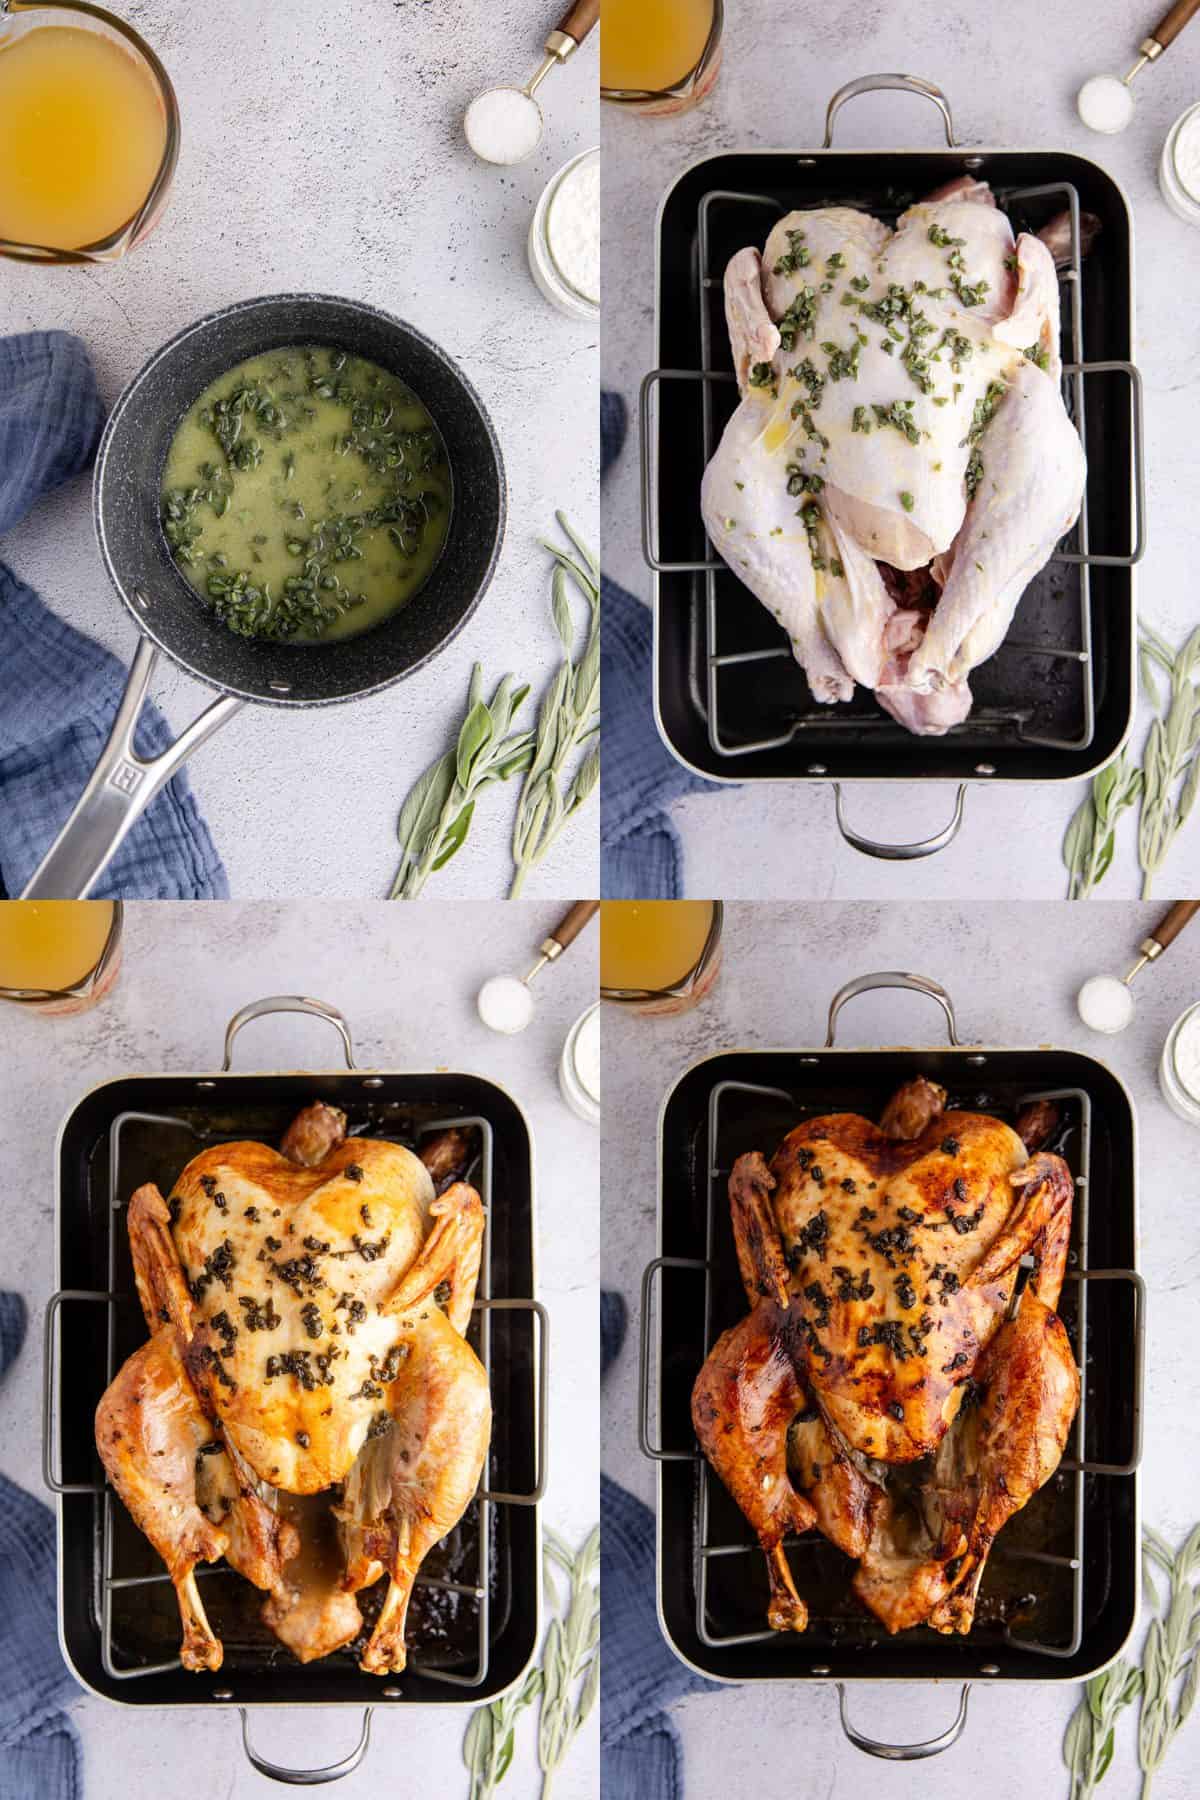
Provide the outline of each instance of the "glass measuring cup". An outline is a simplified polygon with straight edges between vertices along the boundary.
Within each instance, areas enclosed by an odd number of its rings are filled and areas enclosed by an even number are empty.
[[[19,53],[34,35],[52,27],[68,33],[88,33],[132,59],[149,86],[162,115],[163,143],[161,155],[145,193],[130,214],[100,238],[68,247],[18,239],[4,234],[2,192],[5,171],[0,166],[0,255],[31,262],[59,264],[115,261],[141,242],[162,214],[178,156],[180,137],[179,107],[168,75],[154,52],[128,24],[106,11],[83,0],[0,0],[0,75],[4,57]],[[114,119],[120,124],[120,115],[114,108]]]

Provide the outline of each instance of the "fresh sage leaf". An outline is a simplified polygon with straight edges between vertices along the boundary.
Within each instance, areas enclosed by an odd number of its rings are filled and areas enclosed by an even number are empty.
[[[456,750],[457,780],[464,793],[470,792],[473,769],[480,755],[486,748],[492,736],[494,727],[491,713],[485,702],[480,698],[467,715],[460,732]]]

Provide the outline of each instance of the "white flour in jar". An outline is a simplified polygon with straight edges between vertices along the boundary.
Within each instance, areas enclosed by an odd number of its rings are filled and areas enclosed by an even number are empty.
[[[577,1035],[574,1050],[574,1060],[576,1072],[583,1087],[593,1100],[599,1103],[601,1092],[601,1057],[600,1022],[598,1010],[593,1009],[586,1017]]]
[[[580,162],[565,176],[553,197],[547,222],[547,237],[552,258],[564,280],[588,300],[598,304],[600,297],[600,168],[598,155],[590,155]]]
[[[1193,200],[1200,202],[1200,113],[1193,111],[1183,124],[1178,134],[1174,150],[1174,163],[1180,183]]]
[[[1185,1021],[1177,1036],[1174,1051],[1175,1068],[1181,1085],[1194,1100],[1200,1103],[1200,1012],[1193,1011]]]

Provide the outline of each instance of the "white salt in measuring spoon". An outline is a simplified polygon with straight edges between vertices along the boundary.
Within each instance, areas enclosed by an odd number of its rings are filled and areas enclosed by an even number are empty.
[[[515,1035],[526,1028],[533,1016],[534,1000],[529,985],[543,968],[555,961],[574,940],[599,910],[599,900],[575,902],[553,931],[541,944],[538,961],[522,980],[512,976],[495,976],[485,982],[477,997],[477,1007],[483,1023],[493,1030],[506,1035]]]
[[[552,69],[567,61],[597,23],[600,12],[600,0],[576,0],[546,39],[544,60],[524,87],[500,86],[486,91],[471,102],[464,119],[464,129],[470,147],[482,160],[498,164],[511,164],[524,160],[536,149],[543,132],[543,116],[533,93]]]
[[[1200,900],[1176,901],[1152,934],[1141,942],[1139,959],[1123,980],[1110,975],[1097,975],[1085,982],[1077,997],[1077,1006],[1082,1022],[1091,1029],[1105,1034],[1114,1035],[1125,1029],[1133,1017],[1134,1003],[1130,985],[1142,968],[1158,959],[1200,909]]]
[[[1100,133],[1113,134],[1123,131],[1132,119],[1135,104],[1130,85],[1143,68],[1155,61],[1180,33],[1200,7],[1200,0],[1177,0],[1150,35],[1140,43],[1138,60],[1123,79],[1110,74],[1097,75],[1086,82],[1077,95],[1077,109],[1084,124]]]

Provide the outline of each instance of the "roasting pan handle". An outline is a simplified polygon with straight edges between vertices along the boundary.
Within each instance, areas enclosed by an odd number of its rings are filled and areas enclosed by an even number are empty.
[[[848,1000],[862,993],[884,988],[904,989],[923,994],[935,1000],[945,1015],[950,1046],[961,1046],[953,1003],[948,991],[932,980],[919,975],[898,971],[877,971],[852,980],[837,991],[830,1004],[827,1023],[826,1049],[834,1047],[837,1021],[841,1009]]]
[[[320,1768],[307,1770],[290,1768],[270,1762],[255,1751],[250,1741],[248,1713],[246,1708],[239,1708],[244,1752],[252,1765],[262,1776],[277,1782],[290,1785],[319,1785],[334,1782],[353,1772],[362,1762],[369,1746],[371,1719],[374,1708],[368,1705],[364,1710],[361,1732],[358,1742],[348,1754],[338,1762]]]
[[[475,1312],[528,1311],[536,1322],[537,1336],[537,1376],[535,1394],[536,1425],[535,1429],[536,1457],[534,1486],[527,1492],[521,1493],[481,1489],[476,1497],[501,1504],[519,1506],[534,1506],[544,1498],[548,1475],[549,1340],[549,1318],[545,1307],[538,1300],[513,1297],[476,1300]]]
[[[695,1460],[695,1451],[668,1451],[654,1441],[651,1428],[650,1411],[651,1374],[650,1370],[651,1306],[655,1279],[663,1269],[682,1268],[703,1271],[708,1265],[701,1259],[666,1256],[654,1259],[644,1270],[641,1287],[641,1310],[639,1334],[639,1390],[638,1427],[639,1445],[645,1456],[658,1462]]]
[[[950,1748],[961,1736],[966,1724],[970,1683],[964,1683],[961,1690],[957,1715],[949,1727],[936,1737],[917,1743],[897,1745],[870,1738],[857,1731],[849,1722],[845,1685],[837,1683],[841,1727],[847,1739],[863,1752],[881,1759],[899,1762],[922,1760],[936,1755]]]
[[[939,87],[918,77],[895,73],[876,73],[857,78],[844,85],[832,97],[827,107],[823,148],[828,150],[832,145],[834,123],[837,113],[845,102],[864,93],[887,89],[907,91],[928,99],[938,108],[943,120],[947,145],[951,148],[957,147],[949,101]]]
[[[341,1039],[347,1068],[357,1070],[350,1027],[344,1017],[335,1007],[314,998],[295,995],[277,995],[264,998],[239,1010],[228,1023],[225,1036],[222,1072],[227,1072],[231,1069],[234,1044],[237,1036],[244,1026],[258,1018],[282,1012],[307,1014],[324,1020],[333,1026]]]
[[[1084,1459],[1064,1459],[1059,1466],[1065,1470],[1075,1469],[1082,1473],[1121,1477],[1134,1474],[1141,1463],[1143,1444],[1143,1401],[1147,1291],[1144,1279],[1133,1269],[1089,1269],[1085,1270],[1068,1270],[1067,1277],[1081,1284],[1092,1282],[1127,1282],[1133,1289],[1135,1312],[1133,1355],[1133,1393],[1132,1446],[1129,1458],[1123,1462],[1108,1462]]]
[[[653,463],[652,397],[657,387],[664,381],[733,382],[733,372],[655,369],[645,376],[641,385],[639,407],[642,543],[644,561],[655,573],[669,573],[720,571],[728,566],[721,559],[677,562],[666,562],[661,559],[657,503],[657,471]]]
[[[157,657],[156,647],[147,639],[141,637],[108,739],[75,807],[20,896],[27,899],[85,899],[100,878],[125,839],[161,788],[177,773],[192,753],[243,707],[242,699],[227,696],[211,704],[165,750],[151,757],[140,756],[133,743]]]
[[[935,854],[948,846],[957,835],[964,821],[966,784],[959,784],[954,813],[947,826],[929,838],[913,842],[886,844],[867,838],[854,831],[846,824],[841,785],[834,782],[835,820],[839,831],[845,842],[863,854],[887,861],[904,861],[921,859]]]
[[[63,1480],[55,1456],[56,1427],[55,1400],[59,1386],[57,1374],[58,1315],[63,1303],[79,1301],[111,1305],[118,1297],[113,1293],[90,1290],[59,1290],[52,1295],[47,1306],[44,1329],[43,1386],[42,1474],[45,1486],[57,1496],[86,1493],[99,1494],[105,1489],[103,1479],[82,1483],[68,1483]]]

